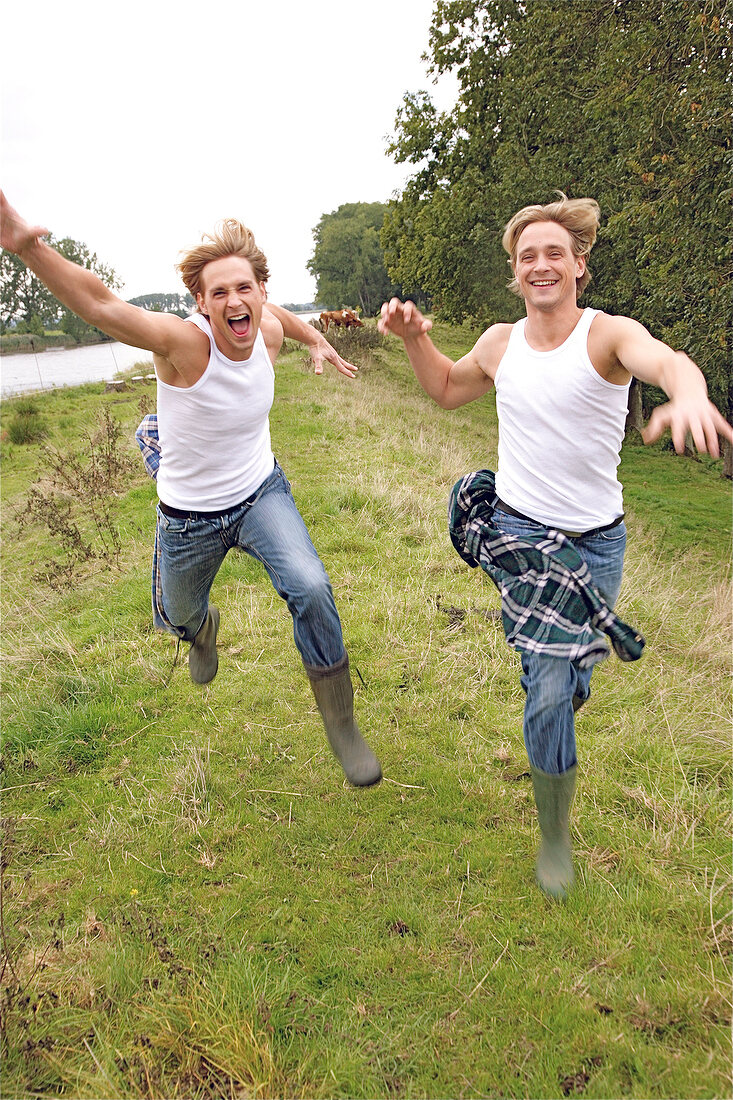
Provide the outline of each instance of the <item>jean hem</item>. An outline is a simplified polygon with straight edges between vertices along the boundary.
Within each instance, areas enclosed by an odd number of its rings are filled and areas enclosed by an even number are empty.
[[[310,680],[318,681],[335,677],[339,675],[349,668],[349,658],[348,653],[344,653],[344,656],[332,666],[312,666],[303,661],[304,668]]]

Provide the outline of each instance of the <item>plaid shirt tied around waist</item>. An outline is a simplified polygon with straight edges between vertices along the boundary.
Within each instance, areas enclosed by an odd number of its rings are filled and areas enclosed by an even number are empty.
[[[582,668],[589,667],[608,656],[609,650],[598,632],[607,634],[616,654],[623,662],[640,659],[645,642],[640,634],[614,614],[593,584],[589,568],[569,539],[559,531],[551,528],[540,534],[521,538],[503,533],[491,523],[497,500],[493,471],[482,470],[467,474],[454,485],[449,502],[449,533],[455,549],[471,567],[481,566],[500,592],[503,630],[509,645],[522,651],[574,661]]]
[[[159,440],[157,414],[152,413],[145,416],[135,432],[135,438],[140,448],[146,470],[153,479],[157,479],[160,462],[161,447]],[[151,589],[154,626],[158,629],[168,631],[180,638],[182,631],[171,624],[165,613],[162,596],[162,586],[160,574],[159,522],[157,520],[153,556]]]
[[[157,413],[146,414],[134,434],[141,451],[146,471],[153,479],[157,479],[160,462],[161,446],[159,441]]]

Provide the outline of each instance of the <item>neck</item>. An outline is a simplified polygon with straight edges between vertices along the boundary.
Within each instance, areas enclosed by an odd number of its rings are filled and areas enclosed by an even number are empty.
[[[583,310],[576,302],[562,303],[549,311],[541,310],[527,304],[527,319],[525,327],[525,337],[532,347],[538,350],[550,350],[561,345],[568,337],[577,324]]]

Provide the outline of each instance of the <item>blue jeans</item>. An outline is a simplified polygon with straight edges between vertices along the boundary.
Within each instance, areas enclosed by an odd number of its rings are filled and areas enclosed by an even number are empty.
[[[204,623],[208,609],[210,588],[229,549],[242,549],[263,564],[277,592],[286,602],[293,619],[294,640],[306,668],[320,669],[333,666],[344,658],[345,652],[341,626],[328,576],[312,543],[292,495],[290,485],[278,464],[248,501],[229,513],[211,518],[171,518],[158,509],[159,575],[164,612],[179,637],[191,642]]]
[[[573,698],[577,696],[576,707],[589,698],[592,668],[579,669],[576,662],[533,654],[521,653],[522,670],[521,683],[526,695],[523,730],[525,743],[530,764],[548,774],[562,774],[577,763]],[[621,585],[626,536],[626,529],[623,522],[612,530],[570,540],[589,567],[593,582],[610,608],[614,607]],[[537,523],[510,515],[497,508],[493,515],[494,525],[504,533],[523,537],[544,533],[548,529]]]

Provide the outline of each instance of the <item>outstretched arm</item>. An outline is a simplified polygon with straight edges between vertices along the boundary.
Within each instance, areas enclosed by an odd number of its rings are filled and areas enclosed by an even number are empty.
[[[265,308],[282,324],[284,336],[306,345],[314,365],[314,374],[321,374],[323,370],[323,364],[324,360],[331,362],[339,372],[350,378],[354,377],[358,369],[355,365],[349,363],[340,356],[332,346],[319,331],[289,311],[280,306],[275,306],[268,302]]]
[[[605,317],[606,327],[610,335],[612,350],[621,366],[638,379],[662,388],[671,400],[653,411],[642,437],[646,444],[656,442],[668,427],[677,453],[684,453],[686,433],[690,433],[698,452],[707,452],[717,458],[719,454],[718,436],[722,436],[733,443],[733,429],[709,399],[705,379],[699,368],[685,353],[677,352],[652,336],[645,327],[632,319],[623,317]]]
[[[16,254],[39,278],[60,301],[84,320],[118,340],[156,353],[168,358],[185,343],[193,326],[187,325],[178,316],[147,311],[126,303],[116,295],[92,272],[67,260],[42,239],[49,231],[45,227],[29,225],[7,201],[0,190],[0,246]]]
[[[455,362],[438,350],[428,334],[433,323],[422,315],[412,301],[403,303],[394,297],[390,302],[382,305],[378,329],[384,334],[391,332],[403,340],[408,357],[419,382],[428,395],[442,408],[455,409],[484,395],[493,385],[494,356],[490,334],[493,330],[487,330],[468,354]]]

